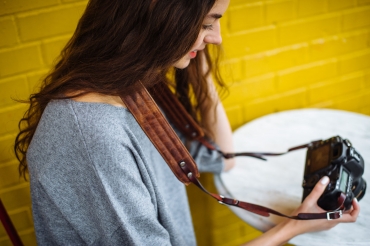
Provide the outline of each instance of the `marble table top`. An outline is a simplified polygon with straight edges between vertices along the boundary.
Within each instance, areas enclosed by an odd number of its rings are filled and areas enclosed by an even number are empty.
[[[363,177],[369,185],[370,179],[370,171],[368,167],[370,160],[370,116],[345,111],[322,109],[303,109],[280,112],[262,117],[246,124],[235,131],[233,137],[236,152],[246,151],[251,152],[283,152],[292,147],[308,143],[314,140],[325,139],[338,135],[351,141],[356,150],[361,154],[365,161],[365,172]],[[267,162],[248,157],[237,157],[235,168],[216,177],[215,184],[220,194],[237,199],[271,208],[285,214],[289,214],[300,205],[303,191],[301,186],[303,178],[306,149],[302,149],[277,157],[269,157]],[[290,243],[297,245],[370,245],[370,194],[366,194],[360,202],[361,211],[356,223],[340,224],[331,230],[300,235],[292,239]],[[262,231],[266,231],[283,219],[277,216],[263,217],[235,207],[229,207],[232,211],[249,224]]]

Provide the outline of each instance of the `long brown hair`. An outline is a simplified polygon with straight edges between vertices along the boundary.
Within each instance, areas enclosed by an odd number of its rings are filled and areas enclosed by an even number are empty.
[[[25,176],[28,171],[26,157],[26,153],[45,107],[51,99],[72,98],[65,95],[69,92],[83,91],[76,96],[93,92],[108,95],[121,95],[128,92],[135,87],[137,81],[142,81],[146,87],[150,87],[160,81],[166,81],[166,76],[172,65],[189,51],[196,40],[205,17],[213,6],[216,0],[168,0],[164,1],[152,0],[111,0],[107,1],[97,0],[90,0],[73,36],[62,51],[58,61],[52,70],[43,81],[39,92],[31,95],[27,102],[30,106],[19,123],[20,131],[16,137],[14,149],[16,156],[20,163],[19,168],[20,175]],[[208,72],[204,73],[201,60],[202,54],[198,55],[186,69],[175,71],[174,81],[176,86],[176,93],[180,100],[201,126],[205,126],[206,119],[197,116],[201,115],[205,108],[200,106],[209,96],[206,78],[211,71],[217,71],[208,50],[204,50],[204,56],[208,65]],[[216,72],[216,81],[222,86],[222,81]],[[196,98],[195,103],[190,101],[190,92]]]

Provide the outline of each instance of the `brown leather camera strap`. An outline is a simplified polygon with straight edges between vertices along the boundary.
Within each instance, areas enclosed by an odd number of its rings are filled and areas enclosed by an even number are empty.
[[[166,119],[145,87],[140,83],[139,89],[128,95],[121,96],[122,100],[133,115],[138,123],[162,156],[178,179],[183,183],[187,185],[192,183],[206,193],[214,198],[220,203],[238,207],[259,215],[267,217],[271,214],[298,220],[325,219],[330,220],[340,218],[342,214],[342,210],[322,213],[301,213],[295,216],[288,216],[271,209],[258,205],[236,200],[231,198],[226,198],[220,195],[208,192],[201,184],[198,179],[200,176],[198,169],[193,159]],[[339,204],[343,204],[345,199],[344,195],[338,199]],[[172,105],[176,102],[171,102]]]

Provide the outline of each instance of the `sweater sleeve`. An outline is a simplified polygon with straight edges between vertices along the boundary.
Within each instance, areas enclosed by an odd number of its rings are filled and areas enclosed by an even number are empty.
[[[194,159],[197,165],[200,172],[208,172],[212,173],[219,174],[223,171],[224,167],[224,163],[223,158],[217,151],[214,151],[210,150],[198,141],[191,141],[188,145],[188,143],[184,135],[172,124],[171,125],[174,129],[176,133],[179,137],[182,142],[187,145],[188,150]],[[217,145],[213,142],[212,143],[213,145]]]

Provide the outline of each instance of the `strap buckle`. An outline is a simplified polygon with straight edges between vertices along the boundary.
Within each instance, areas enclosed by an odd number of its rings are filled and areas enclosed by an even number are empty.
[[[220,194],[220,199],[221,197],[222,201],[217,201],[222,205],[226,205],[223,201],[223,200],[225,197],[221,195]]]
[[[339,211],[335,211],[329,212],[327,214],[327,220],[330,220],[337,219],[341,218],[343,213],[342,214],[342,210],[337,210]],[[336,216],[340,215],[339,216],[339,217]],[[331,216],[332,215],[334,216]]]

